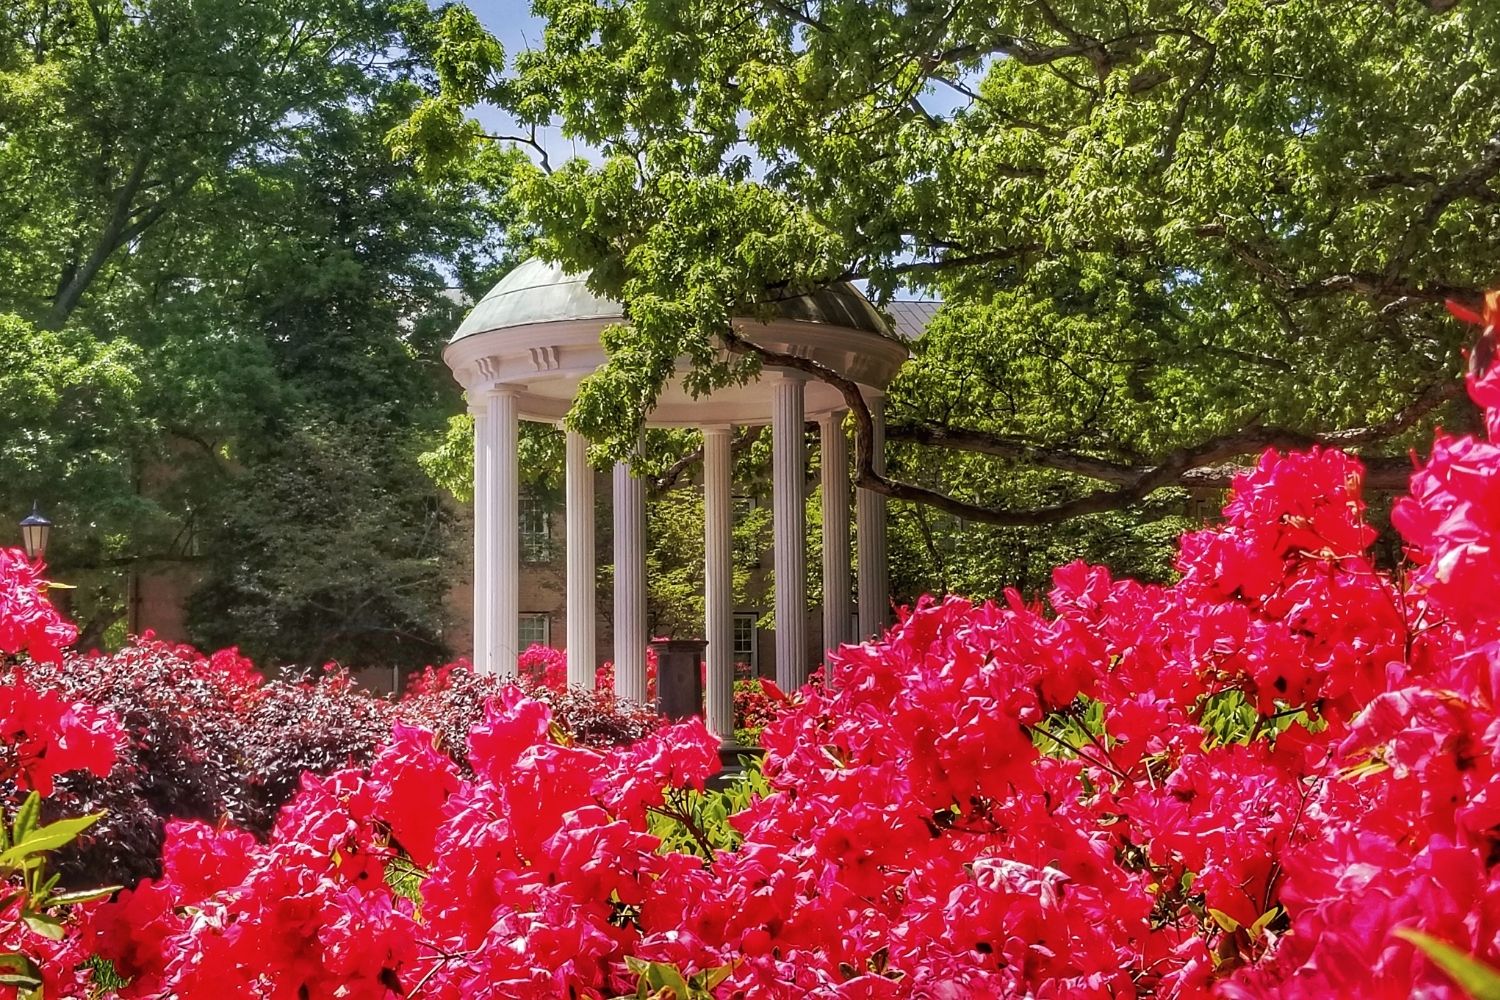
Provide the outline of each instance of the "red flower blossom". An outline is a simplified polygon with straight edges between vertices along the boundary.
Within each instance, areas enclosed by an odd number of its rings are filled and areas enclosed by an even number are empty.
[[[56,661],[60,659],[62,649],[76,641],[77,629],[62,617],[46,598],[41,564],[32,562],[21,550],[0,548],[0,656],[24,653],[38,661]]]

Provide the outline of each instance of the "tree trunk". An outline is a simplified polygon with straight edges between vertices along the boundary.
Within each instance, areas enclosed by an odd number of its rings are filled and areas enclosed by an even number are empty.
[[[143,182],[150,162],[150,151],[142,150],[138,155],[125,182],[116,193],[111,213],[87,258],[81,262],[71,262],[60,277],[59,286],[43,326],[54,331],[62,328],[78,305],[83,295],[113,253],[144,228],[141,222],[131,225],[132,206]]]

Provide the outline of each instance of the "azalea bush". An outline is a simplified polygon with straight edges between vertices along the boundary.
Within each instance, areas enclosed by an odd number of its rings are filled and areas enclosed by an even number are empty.
[[[831,655],[821,682],[790,695],[762,730],[762,770],[721,793],[708,790],[720,744],[697,720],[658,729],[626,746],[584,746],[557,725],[552,707],[512,685],[482,696],[459,763],[447,750],[464,723],[433,727],[400,720],[366,763],[305,776],[264,840],[231,824],[176,820],[167,826],[159,876],[63,915],[48,996],[368,998],[739,997],[1462,997],[1450,967],[1480,983],[1500,953],[1500,370],[1476,372],[1469,391],[1484,411],[1489,439],[1441,435],[1392,514],[1411,561],[1397,574],[1374,563],[1357,459],[1333,450],[1267,455],[1236,480],[1221,523],[1181,539],[1175,584],[1146,586],[1079,562],[1058,569],[1046,602],[924,598],[881,639]]]
[[[566,651],[534,643],[518,654],[518,679],[521,686],[533,691],[561,694],[569,690]],[[607,661],[595,667],[593,689],[601,695],[612,696],[615,690],[614,663]],[[655,649],[648,647],[645,653],[646,689],[646,701],[653,704],[656,700],[658,663]]]
[[[106,774],[72,774],[42,803],[45,818],[100,813],[103,820],[56,855],[53,868],[69,886],[134,883],[160,873],[164,830],[171,820],[223,821],[262,838],[269,834],[282,807],[292,798],[304,773],[323,774],[370,762],[399,719],[445,734],[441,746],[462,768],[467,766],[465,736],[507,682],[473,673],[463,664],[452,664],[420,674],[402,699],[394,702],[362,690],[343,670],[331,666],[303,680],[269,680],[233,648],[206,655],[188,646],[164,642],[147,635],[116,652],[29,659],[13,669],[32,686],[110,714],[125,732],[117,765]],[[526,687],[554,705],[555,722],[570,738],[589,745],[626,744],[657,728],[660,719],[644,708],[616,700],[611,692],[568,691],[563,683],[557,691],[527,678]]]
[[[84,939],[68,924],[70,907],[110,897],[118,886],[66,891],[50,864],[56,851],[71,844],[101,818],[98,813],[44,820],[43,805],[63,776],[74,773],[108,774],[123,733],[107,714],[17,681],[0,687],[0,736],[6,748],[0,764],[0,787],[7,791],[0,813],[0,991],[44,997],[49,985],[59,990],[70,980],[73,969],[90,957]]]
[[[114,889],[64,892],[49,865],[55,850],[67,846],[99,820],[98,813],[44,821],[43,804],[69,776],[109,774],[124,736],[115,719],[106,712],[38,688],[17,677],[0,685],[0,995],[62,995],[79,964],[89,959],[85,939],[70,918],[69,908],[110,896]],[[73,626],[61,617],[46,598],[42,569],[17,550],[0,549],[0,662],[50,663],[60,657],[62,648],[77,638]]]
[[[612,681],[593,690],[569,689],[566,679],[566,663],[563,652],[535,645],[522,654],[520,684],[492,675],[475,673],[465,662],[428,670],[413,679],[394,711],[398,718],[433,732],[440,744],[464,772],[469,769],[467,737],[472,728],[483,721],[486,705],[514,685],[550,707],[553,722],[563,739],[586,746],[603,747],[627,745],[660,728],[663,720],[647,707],[616,698]],[[607,665],[598,671],[604,675]]]
[[[784,710],[791,704],[790,699],[770,680],[765,678],[737,679],[733,686],[733,703],[735,738],[738,743],[744,746],[758,746],[762,732]]]

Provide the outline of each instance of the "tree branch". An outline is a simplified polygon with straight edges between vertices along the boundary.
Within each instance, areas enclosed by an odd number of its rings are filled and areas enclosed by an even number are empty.
[[[703,458],[704,450],[702,445],[676,459],[652,485],[652,492],[658,495],[672,489],[684,473]],[[758,438],[761,432],[759,427],[742,426],[738,428],[731,442],[731,455],[735,454]]]
[[[1485,144],[1484,153],[1475,163],[1438,187],[1420,214],[1406,230],[1387,264],[1383,277],[1387,283],[1395,282],[1403,269],[1415,254],[1449,205],[1462,198],[1485,189],[1485,185],[1500,172],[1500,134],[1495,134]]]
[[[537,138],[537,127],[533,124],[529,129],[529,135],[525,136],[505,134],[483,134],[482,138],[496,142],[508,142],[529,147],[537,152],[539,160],[538,165],[544,173],[551,174],[553,170],[548,152],[544,145]]]
[[[1175,162],[1178,146],[1192,102],[1208,83],[1217,60],[1217,47],[1206,40],[1202,40],[1206,48],[1199,70],[1182,94],[1174,110],[1166,131],[1162,149],[1163,170]]]
[[[1020,246],[999,248],[994,250],[958,255],[951,255],[932,260],[913,261],[879,268],[883,274],[894,275],[941,271],[1015,259],[1029,254],[1041,252],[1045,248],[1040,244],[1025,244]],[[851,268],[835,280],[840,282],[862,280],[871,277],[873,268]],[[1037,176],[1044,176],[1040,171]]]
[[[901,440],[923,445],[977,453],[1066,472],[1109,483],[1122,484],[1130,482],[1141,473],[1140,467],[1111,461],[1048,446],[1016,437],[948,426],[930,422],[889,425],[886,432],[888,440]]]
[[[1345,448],[1382,440],[1402,431],[1445,401],[1458,397],[1463,387],[1456,379],[1435,383],[1385,421],[1366,426],[1311,435],[1282,428],[1248,428],[1173,451],[1152,466],[1130,466],[1046,448],[1021,448],[1015,440],[974,431],[953,433],[958,437],[936,442],[953,446],[953,439],[994,447],[986,453],[1021,456],[1040,466],[1060,469],[1111,483],[1116,488],[1099,490],[1059,504],[1026,510],[995,508],[961,500],[938,491],[889,477],[874,468],[874,429],[870,409],[858,385],[820,362],[764,348],[732,330],[723,336],[730,351],[756,357],[765,365],[798,371],[815,377],[838,390],[850,410],[855,430],[855,486],[893,498],[928,505],[965,519],[1002,526],[1024,527],[1052,524],[1078,516],[1123,509],[1168,486],[1221,486],[1231,476],[1224,467],[1229,460],[1270,447],[1291,448],[1321,445]],[[1392,469],[1382,462],[1383,479]]]
[[[87,289],[109,258],[125,241],[124,234],[130,224],[134,200],[145,180],[153,154],[148,147],[138,152],[126,177],[115,193],[109,217],[104,224],[91,251],[83,261],[73,260],[64,270],[44,325],[50,329],[62,329]]]

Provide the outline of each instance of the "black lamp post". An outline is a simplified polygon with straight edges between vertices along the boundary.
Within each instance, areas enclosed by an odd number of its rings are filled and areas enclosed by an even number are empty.
[[[44,558],[53,523],[40,512],[39,505],[34,503],[32,512],[20,522],[23,549],[28,557],[34,561]]]

